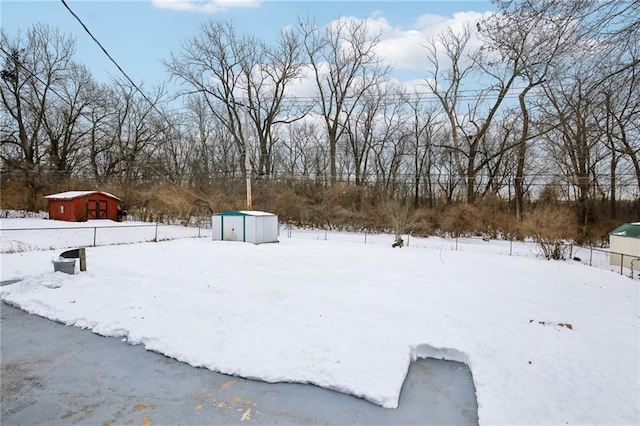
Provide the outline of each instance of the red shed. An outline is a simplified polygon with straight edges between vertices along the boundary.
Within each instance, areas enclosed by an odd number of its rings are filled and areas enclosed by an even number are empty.
[[[43,197],[48,199],[48,206],[49,218],[52,219],[76,222],[92,219],[108,219],[116,221],[118,217],[118,208],[119,198],[109,193],[97,191],[70,191],[51,195]]]

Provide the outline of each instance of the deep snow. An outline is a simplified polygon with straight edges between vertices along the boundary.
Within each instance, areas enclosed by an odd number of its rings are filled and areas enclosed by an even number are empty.
[[[185,362],[224,373],[265,380],[311,383],[359,396],[389,408],[395,407],[411,358],[429,356],[465,361],[472,371],[478,399],[480,424],[640,424],[640,292],[638,282],[603,269],[570,262],[548,261],[536,257],[443,250],[440,240],[423,240],[424,246],[393,249],[389,245],[363,244],[325,239],[322,230],[315,240],[280,237],[281,244],[256,245],[195,239],[87,248],[87,272],[71,275],[52,272],[51,259],[60,251],[35,251],[2,255],[2,280],[23,279],[0,289],[2,299],[29,312],[109,336],[117,336]]]

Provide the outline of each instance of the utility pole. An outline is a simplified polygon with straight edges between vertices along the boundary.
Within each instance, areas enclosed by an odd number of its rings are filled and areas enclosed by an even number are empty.
[[[246,186],[247,210],[252,211],[252,203],[251,180],[251,168],[249,150],[249,142],[248,117],[247,100],[244,104],[244,138],[245,160]]]

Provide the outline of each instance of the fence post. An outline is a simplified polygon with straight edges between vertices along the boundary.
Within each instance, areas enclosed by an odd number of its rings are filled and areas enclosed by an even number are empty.
[[[570,243],[570,254],[569,258],[572,259],[573,259],[573,243]]]
[[[458,249],[458,238],[456,235],[455,242],[455,251],[459,250]]]
[[[590,253],[589,266],[592,266],[592,260],[593,250],[593,246],[591,246],[590,249]]]
[[[620,263],[620,275],[623,275],[624,256],[625,255],[621,253],[620,256],[621,256]]]
[[[513,241],[514,240],[510,239],[510,252],[509,254],[511,257],[512,253],[512,245]]]
[[[96,247],[96,239],[97,231],[97,227],[94,227],[93,244],[94,247]]]
[[[155,227],[155,231],[154,242],[157,242],[158,230],[158,224],[156,221]]]
[[[80,247],[78,251],[79,251],[79,265],[80,271],[86,271],[86,250],[84,247]]]
[[[325,238],[323,239],[327,240],[328,231],[329,230],[325,229]]]
[[[365,229],[364,241],[365,245],[367,242],[367,232]]]

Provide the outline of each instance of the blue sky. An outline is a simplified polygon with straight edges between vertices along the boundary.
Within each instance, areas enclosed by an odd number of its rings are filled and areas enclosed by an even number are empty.
[[[436,33],[443,25],[454,23],[494,9],[489,0],[461,1],[430,0],[414,1],[295,1],[221,0],[200,2],[186,10],[188,4],[183,1],[164,0],[132,1],[118,1],[68,0],[67,3],[119,64],[136,83],[144,82],[146,88],[169,78],[159,59],[169,57],[170,51],[179,52],[181,41],[198,34],[200,24],[210,19],[231,21],[238,32],[253,34],[266,42],[275,37],[284,25],[295,24],[298,16],[312,16],[321,26],[340,17],[352,17],[370,20],[383,31],[382,55],[395,65],[397,79],[404,80],[421,77],[421,55],[419,42]],[[11,37],[25,31],[36,22],[47,24],[75,37],[77,45],[76,60],[88,66],[95,78],[101,82],[108,82],[111,75],[120,76],[119,72],[59,0],[2,0],[0,4],[0,21],[4,30]]]

